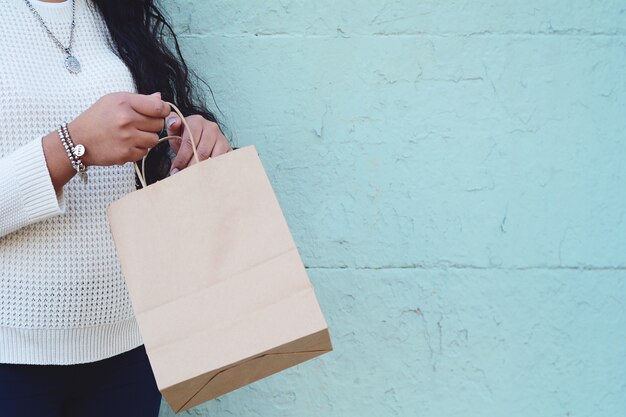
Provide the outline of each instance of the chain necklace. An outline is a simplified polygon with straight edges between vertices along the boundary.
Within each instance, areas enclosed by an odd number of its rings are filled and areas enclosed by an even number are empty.
[[[69,46],[65,47],[54,35],[47,26],[44,21],[29,0],[24,0],[31,11],[39,21],[42,27],[44,28],[48,35],[61,50],[65,52],[66,56],[64,63],[65,67],[70,73],[75,74],[79,73],[81,70],[81,66],[78,60],[71,52],[74,37],[75,21],[75,0],[66,0],[68,1],[72,1],[72,19],[70,33]]]

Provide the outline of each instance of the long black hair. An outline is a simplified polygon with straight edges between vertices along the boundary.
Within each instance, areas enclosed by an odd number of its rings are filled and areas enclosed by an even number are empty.
[[[184,115],[198,114],[210,121],[217,122],[215,115],[206,106],[204,96],[200,91],[198,83],[202,83],[208,88],[207,84],[188,67],[182,55],[177,37],[155,0],[91,0],[99,9],[107,25],[117,53],[132,73],[138,93],[145,94],[160,92],[162,99],[176,104]],[[149,184],[167,176],[169,168],[169,146],[166,140],[150,152],[146,165],[146,178]]]

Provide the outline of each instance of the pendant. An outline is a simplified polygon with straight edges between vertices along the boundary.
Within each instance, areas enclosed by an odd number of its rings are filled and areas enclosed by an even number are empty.
[[[84,145],[80,144],[78,144],[74,149],[74,155],[78,157],[78,158],[82,157],[85,153],[85,149]]]
[[[64,63],[66,68],[69,72],[73,74],[77,74],[81,71],[81,67],[80,63],[77,58],[72,55],[68,55],[65,59]]]

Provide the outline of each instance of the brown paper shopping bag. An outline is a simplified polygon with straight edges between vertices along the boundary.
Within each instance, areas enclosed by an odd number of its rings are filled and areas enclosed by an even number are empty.
[[[174,411],[179,412],[245,385],[332,350],[327,326],[283,215],[254,147],[246,147],[196,164],[164,180],[127,195],[111,205],[108,211],[109,223],[145,346],[160,390]]]

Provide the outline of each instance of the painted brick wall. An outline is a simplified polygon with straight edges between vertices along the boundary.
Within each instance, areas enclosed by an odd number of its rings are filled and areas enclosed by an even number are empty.
[[[626,415],[626,0],[449,0],[213,0],[165,0],[190,62],[211,84],[231,135],[240,145],[255,144],[270,175],[329,322],[336,352],[187,412],[187,416],[340,417],[418,416],[423,417],[618,417]],[[173,415],[165,405],[161,416]]]

